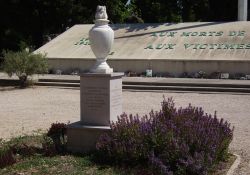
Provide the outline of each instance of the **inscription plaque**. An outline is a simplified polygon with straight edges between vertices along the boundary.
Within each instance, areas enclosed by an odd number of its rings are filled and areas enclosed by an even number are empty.
[[[87,107],[92,109],[93,110],[102,110],[106,105],[107,107],[107,101],[104,99],[108,97],[107,88],[103,87],[104,88],[92,86],[87,86],[84,90],[84,97],[83,101],[85,105],[86,104]]]
[[[81,75],[81,124],[88,125],[109,126],[110,121],[116,121],[118,116],[122,114],[122,80],[121,76],[124,75],[120,73],[104,74],[100,74],[90,73]]]

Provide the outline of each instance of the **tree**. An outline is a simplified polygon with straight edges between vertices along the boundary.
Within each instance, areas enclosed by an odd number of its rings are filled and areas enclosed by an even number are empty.
[[[182,22],[207,21],[233,21],[237,19],[237,0],[226,0],[222,1],[214,0],[131,0],[130,5],[125,6],[127,0],[45,0],[0,0],[0,24],[0,54],[2,50],[11,50],[16,51],[21,50],[23,44],[34,49],[35,49],[44,44],[47,36],[55,36],[63,32],[68,28],[76,24],[80,24],[93,23],[94,16],[97,5],[107,5],[107,12],[111,23],[123,23],[129,21],[136,21],[148,23]]]
[[[215,0],[209,0],[209,12],[207,15],[206,13],[207,21],[233,21],[237,20],[238,4],[238,0],[225,0],[221,1]]]
[[[10,77],[14,74],[19,77],[20,82],[20,86],[23,87],[28,86],[27,81],[28,76],[32,76],[34,74],[38,74],[47,73],[48,71],[48,67],[47,60],[45,56],[46,55],[30,53],[25,50],[21,50],[23,51],[16,52],[10,51],[6,52],[6,51],[3,53],[4,57],[3,69]]]
[[[208,15],[210,11],[209,0],[181,0],[180,3],[182,19],[183,22],[198,21],[207,21],[208,17],[209,17]]]
[[[134,3],[138,9],[138,10],[141,14],[141,16],[138,16],[142,18],[144,22],[151,23],[173,22],[179,22],[181,21],[180,6],[180,1],[172,0],[135,0]]]

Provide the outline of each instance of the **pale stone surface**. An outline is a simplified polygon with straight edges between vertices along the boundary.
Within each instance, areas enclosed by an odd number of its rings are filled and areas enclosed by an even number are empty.
[[[108,16],[106,12],[106,6],[99,6],[98,4],[96,11],[95,17],[96,21],[98,19],[108,19]]]
[[[106,59],[97,59],[94,65],[94,66],[91,67],[90,72],[93,73],[100,73],[109,74],[113,72],[113,68],[109,68],[111,67],[107,64]]]
[[[194,49],[193,45],[185,49],[184,44],[219,44],[224,43],[241,44],[248,44],[250,40],[250,22],[244,21],[239,22],[227,22],[223,23],[213,22],[201,22],[181,23],[173,24],[169,23],[149,24],[113,24],[109,26],[115,31],[115,37],[114,44],[111,50],[111,55],[108,56],[110,60],[119,60],[121,61],[129,59],[136,60],[134,59],[147,61],[160,59],[163,60],[209,60],[232,60],[237,61],[242,60],[249,61],[250,59],[249,55],[250,49],[242,49],[240,45],[238,49]],[[84,60],[95,59],[95,57],[91,50],[88,39],[88,32],[94,26],[90,24],[86,24],[82,25],[75,25],[64,33],[35,51],[38,52],[46,52],[49,59],[55,58],[66,59],[82,59]],[[156,49],[157,44],[176,44],[173,49]],[[145,49],[149,44],[154,44],[154,49]],[[188,37],[181,36],[184,32],[191,32]],[[170,36],[170,32],[176,32],[173,37]],[[201,36],[205,33],[200,32],[206,32],[206,36]],[[153,35],[156,32],[157,37]],[[217,32],[224,32],[222,33],[215,33]],[[216,35],[222,35],[220,36],[214,36]],[[241,31],[246,31],[242,33]]]
[[[110,131],[110,127],[92,126],[87,126],[83,125],[79,122],[74,122],[76,123],[70,124],[67,128],[67,139],[68,137],[67,144],[67,148],[73,152],[87,152],[93,150],[96,146],[96,142],[100,136],[102,134],[107,133]]]
[[[229,79],[229,73],[221,73],[221,77],[219,78],[224,79]]]
[[[248,11],[248,0],[238,0],[238,21],[247,21]]]
[[[82,74],[81,77],[81,123],[85,125],[109,126],[110,121],[116,121],[118,116],[122,113],[122,79],[123,73],[101,74],[95,74],[90,73],[86,74]]]
[[[207,73],[211,73],[216,71],[232,73],[243,72],[241,73],[250,74],[250,22],[244,21],[239,22],[227,22],[223,23],[209,22],[180,23],[176,24],[167,23],[159,24],[113,24],[109,26],[114,30],[115,36],[114,44],[111,50],[107,61],[114,71],[125,72],[125,71],[144,72],[148,69],[152,69],[154,73],[161,72],[169,72],[177,75],[186,72],[196,72],[201,70]],[[46,52],[47,54],[50,66],[56,69],[65,70],[77,68],[85,71],[91,69],[95,61],[95,56],[92,52],[89,43],[88,32],[94,25],[76,25],[61,35],[37,50],[36,52]],[[233,44],[232,49],[228,45],[227,50],[225,45],[217,45],[219,44]],[[182,36],[183,33],[189,33],[189,36]]]
[[[233,61],[221,60],[213,60],[215,61],[207,60],[152,60],[151,63],[151,67],[154,73],[165,73],[167,72],[172,74],[178,76],[184,72],[187,72],[191,73],[200,71],[204,71],[209,74],[215,71],[232,73],[233,74],[241,72],[241,73],[250,74],[250,61],[239,61],[231,60]],[[114,72],[122,72],[131,71],[139,73],[145,72],[145,71],[149,66],[148,60],[136,59],[110,59],[106,62],[108,62],[110,66],[114,68]],[[86,59],[73,59],[67,58],[69,59],[49,59],[49,64],[53,67],[58,69],[68,71],[66,70],[71,70],[75,68],[79,68],[85,70],[89,70],[92,66],[94,64],[94,60]]]
[[[106,63],[107,57],[110,51],[113,44],[114,38],[114,33],[112,29],[108,26],[109,21],[107,18],[106,7],[104,6],[97,6],[97,9],[95,17],[95,24],[91,29],[89,32],[89,39],[91,43],[91,49],[96,57],[96,61],[95,65],[91,68],[90,72],[95,73],[112,73],[113,69],[109,67],[110,66]]]
[[[67,149],[73,152],[87,152],[95,149],[96,142],[101,134],[103,134],[110,131],[110,122],[114,122],[117,121],[117,117],[122,114],[122,79],[123,73],[100,74],[94,73],[86,73],[80,75],[80,107],[81,111],[80,114],[80,122],[73,123],[67,127],[67,134],[68,138]]]
[[[80,75],[80,121],[72,124],[68,126],[67,131],[68,137],[67,150],[74,152],[86,152],[95,149],[96,142],[100,135],[110,131],[110,122],[114,122],[117,121],[117,117],[122,114],[122,79],[123,73],[100,74],[96,73],[86,73]]]

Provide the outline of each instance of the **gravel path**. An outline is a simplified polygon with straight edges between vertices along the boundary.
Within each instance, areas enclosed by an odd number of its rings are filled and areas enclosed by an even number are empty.
[[[33,130],[42,129],[47,129],[53,121],[65,122],[69,121],[74,122],[79,120],[80,107],[80,91],[75,89],[37,87],[25,89],[0,88],[0,138],[6,138],[4,139],[23,134],[30,134]],[[177,106],[187,106],[190,102],[194,105],[203,107],[206,113],[214,113],[215,109],[217,111],[218,117],[222,117],[229,121],[235,127],[234,138],[230,146],[230,150],[235,153],[240,155],[242,161],[235,174],[240,175],[245,175],[250,174],[250,95],[246,94],[221,94],[211,93],[213,94],[199,93],[161,92],[141,92],[123,91],[123,111],[135,114],[137,113],[141,115],[146,114],[152,109],[156,110],[160,109],[160,103],[164,94],[167,97],[173,97]]]

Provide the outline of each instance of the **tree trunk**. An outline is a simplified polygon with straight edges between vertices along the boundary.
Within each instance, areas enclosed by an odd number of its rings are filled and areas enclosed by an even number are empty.
[[[27,76],[25,75],[21,75],[23,76],[19,76],[20,86],[22,88],[26,87],[27,85]]]

